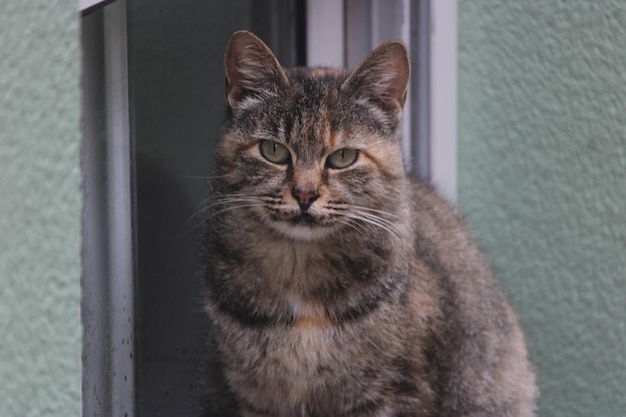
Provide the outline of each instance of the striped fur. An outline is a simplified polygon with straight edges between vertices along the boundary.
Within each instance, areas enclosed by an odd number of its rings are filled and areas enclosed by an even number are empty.
[[[207,383],[207,416],[278,417],[427,417],[468,416],[533,417],[536,388],[519,324],[483,257],[457,215],[428,185],[408,179],[403,170],[398,131],[410,68],[404,46],[398,42],[385,43],[370,54],[352,73],[331,69],[283,69],[269,49],[249,32],[236,32],[231,39],[226,54],[228,112],[217,151],[216,176],[206,208],[206,229],[203,244],[206,308],[212,320],[213,364]],[[289,162],[276,164],[263,157],[262,140],[288,148]],[[345,148],[359,151],[354,164],[339,169],[329,162],[330,155]]]

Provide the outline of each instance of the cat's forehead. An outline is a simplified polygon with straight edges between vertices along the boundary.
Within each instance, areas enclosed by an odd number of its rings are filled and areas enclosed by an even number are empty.
[[[247,117],[240,119],[240,127],[244,127],[250,134],[244,146],[249,146],[248,140],[273,140],[288,145],[299,161],[313,161],[321,159],[324,154],[343,147],[362,147],[376,131],[375,119],[367,116],[367,111],[354,100],[342,86],[351,74],[347,71],[334,68],[316,67],[311,68],[292,68],[285,71],[289,83],[275,95],[249,113]]]
[[[308,85],[324,89],[330,87],[334,87],[339,88],[341,84],[347,77],[349,73],[348,72],[337,68],[319,67],[314,67],[310,68],[304,67],[298,67],[285,70],[290,82],[298,84]]]
[[[344,71],[332,68],[296,68],[286,71],[290,82],[288,91],[289,97],[284,97],[281,103],[284,111],[280,112],[280,120],[274,120],[280,124],[280,129],[284,135],[283,140],[301,151],[312,150],[311,148],[332,147],[338,130],[341,111],[339,107],[340,97],[340,88],[347,75]]]
[[[284,97],[285,103],[290,106],[292,111],[301,112],[310,112],[314,110],[320,110],[321,107],[332,107],[338,100],[342,83],[347,78],[347,74],[343,71],[332,68],[294,68],[287,71],[289,82],[287,89],[287,93],[289,97]]]

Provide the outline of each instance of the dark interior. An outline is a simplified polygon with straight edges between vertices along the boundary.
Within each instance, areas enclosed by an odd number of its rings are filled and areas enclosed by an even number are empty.
[[[251,29],[274,50],[284,65],[304,65],[305,54],[304,1],[241,0],[222,2],[199,0],[174,1],[168,0],[128,0],[128,53],[131,141],[134,148],[135,248],[136,270],[135,328],[136,416],[198,416],[201,401],[198,386],[202,378],[203,348],[209,324],[203,310],[199,279],[198,244],[202,218],[196,211],[206,196],[206,178],[211,175],[213,151],[225,111],[223,66],[222,59],[226,43],[234,30]]]

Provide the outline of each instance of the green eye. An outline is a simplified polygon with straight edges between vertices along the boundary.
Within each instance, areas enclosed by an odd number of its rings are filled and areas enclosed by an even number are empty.
[[[273,141],[267,140],[261,140],[260,143],[260,151],[264,158],[273,163],[278,164],[287,164],[290,160],[290,153],[288,149],[283,145]]]
[[[355,163],[359,155],[359,151],[355,149],[344,148],[336,151],[329,155],[326,162],[327,167],[335,169],[341,169],[346,168],[350,166]]]

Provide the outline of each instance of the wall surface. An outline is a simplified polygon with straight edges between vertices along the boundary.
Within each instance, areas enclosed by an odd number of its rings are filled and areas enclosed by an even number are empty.
[[[507,289],[523,323],[542,392],[539,415],[546,417],[617,417],[626,415],[626,4],[621,0],[505,0],[459,1],[459,203]]]
[[[39,0],[30,2],[0,1],[0,416],[80,416],[80,379],[81,335],[80,316],[80,214],[79,119],[80,115],[79,62],[79,23],[75,0]]]

